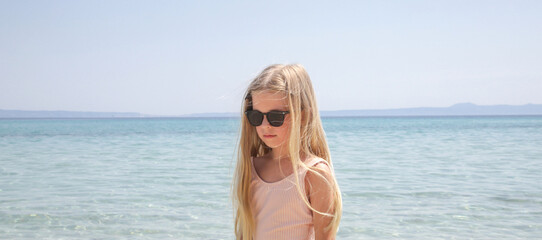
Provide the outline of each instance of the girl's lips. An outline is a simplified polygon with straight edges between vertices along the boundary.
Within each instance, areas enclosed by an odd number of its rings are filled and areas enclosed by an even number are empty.
[[[266,138],[271,138],[277,136],[275,135],[263,135],[265,139]]]

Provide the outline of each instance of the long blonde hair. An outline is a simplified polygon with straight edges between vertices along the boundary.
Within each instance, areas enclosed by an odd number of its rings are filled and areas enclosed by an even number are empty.
[[[301,154],[321,158],[327,162],[333,173],[333,168],[327,143],[317,107],[315,95],[310,78],[303,66],[298,64],[288,65],[270,65],[262,71],[250,84],[245,94],[242,107],[241,125],[237,156],[237,162],[233,180],[232,197],[235,217],[234,222],[236,239],[252,240],[256,224],[250,202],[251,198],[250,182],[252,177],[251,166],[251,157],[260,157],[271,151],[258,136],[255,127],[251,126],[243,113],[252,107],[252,92],[268,90],[286,93],[291,120],[288,144],[288,150],[294,173],[297,190],[307,206],[316,214],[320,214],[333,218],[324,231],[331,231],[335,234],[338,228],[342,212],[342,205],[341,194],[336,180],[329,181],[311,167],[301,161]],[[324,179],[333,191],[333,201],[327,212],[319,212],[311,206],[305,193],[301,190],[300,181],[304,183],[296,170],[302,167]]]

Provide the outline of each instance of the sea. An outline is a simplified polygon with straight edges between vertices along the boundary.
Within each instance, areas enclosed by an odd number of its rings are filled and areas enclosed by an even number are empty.
[[[0,119],[0,239],[234,239],[231,188],[239,130],[239,118],[140,118],[126,119]],[[343,212],[337,239],[542,239],[542,116],[458,116],[454,117],[372,117],[326,118],[322,120],[329,145],[336,177],[342,192]]]

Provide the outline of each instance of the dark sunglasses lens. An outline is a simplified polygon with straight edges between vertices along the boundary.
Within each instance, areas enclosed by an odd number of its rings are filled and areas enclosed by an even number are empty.
[[[249,110],[251,111],[247,111],[247,118],[250,124],[254,126],[260,126],[262,123],[263,118],[263,114],[261,112],[253,110]]]
[[[285,115],[280,113],[273,112],[269,112],[267,116],[269,122],[271,126],[273,126],[277,127],[282,125],[284,121]]]

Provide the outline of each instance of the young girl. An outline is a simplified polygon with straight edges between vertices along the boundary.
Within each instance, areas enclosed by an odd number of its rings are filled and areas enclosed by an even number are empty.
[[[334,239],[339,225],[342,209],[341,194],[335,178],[328,148],[316,103],[314,92],[310,79],[302,65],[272,65],[263,70],[251,83],[246,92],[242,108],[241,132],[233,188],[233,203],[235,215],[235,231],[237,239],[249,240],[276,239]]]

